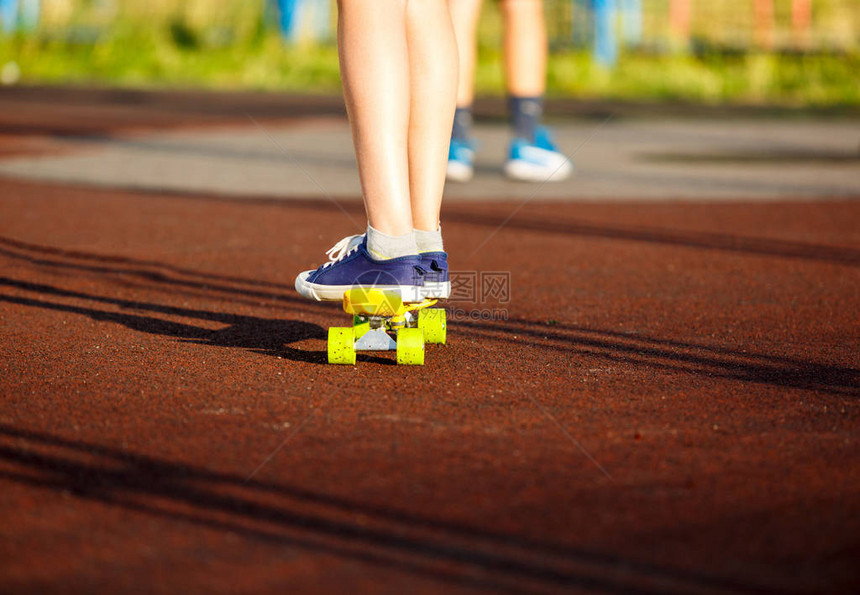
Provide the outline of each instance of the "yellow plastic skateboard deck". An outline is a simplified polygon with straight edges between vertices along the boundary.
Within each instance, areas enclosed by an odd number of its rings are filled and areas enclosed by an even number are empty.
[[[397,350],[397,364],[414,365],[424,365],[424,343],[445,343],[447,326],[445,309],[432,307],[438,300],[426,299],[419,303],[405,303],[398,293],[387,290],[355,288],[344,292],[343,303],[344,312],[353,316],[353,327],[333,327],[328,330],[328,363],[355,364],[357,351],[374,351]]]

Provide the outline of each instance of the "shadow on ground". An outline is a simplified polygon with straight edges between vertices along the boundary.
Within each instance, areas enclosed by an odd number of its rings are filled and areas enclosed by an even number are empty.
[[[451,328],[455,335],[460,327],[485,340],[511,346],[513,335],[531,337],[528,345],[517,344],[518,349],[545,349],[570,353],[572,357],[585,357],[705,377],[810,390],[856,397],[860,374],[856,369],[685,341],[679,341],[514,317],[505,321],[456,321]],[[0,277],[0,288],[35,294],[36,296],[0,294],[0,301],[87,316],[94,320],[120,324],[132,330],[190,342],[232,348],[314,364],[327,365],[326,351],[305,351],[289,346],[308,339],[324,340],[327,336],[324,328],[304,321],[243,315],[101,296],[8,277]],[[174,296],[184,295],[260,306],[261,300],[287,312],[333,312],[332,305],[308,301],[295,295],[289,286],[235,276],[207,273],[142,260],[51,248],[0,238],[0,256],[46,269],[85,272],[110,283],[138,289],[155,290]],[[194,324],[165,320],[151,314],[159,314],[222,323],[226,327],[215,330]],[[362,360],[392,365],[392,360],[361,353]],[[100,309],[80,302],[91,302],[122,310]]]
[[[216,472],[185,464],[0,424],[0,458],[7,466],[0,473],[1,479],[39,489],[70,493],[73,497],[200,528],[236,534],[248,539],[343,557],[452,583],[459,583],[495,591],[519,592],[523,580],[532,588],[564,586],[615,593],[650,593],[707,589],[734,592],[760,592],[755,586],[702,573],[664,567],[617,556],[550,543],[372,505],[291,486],[250,479],[235,474]],[[637,585],[657,583],[660,587],[646,588]]]
[[[703,164],[712,163],[745,165],[752,164],[810,164],[821,165],[860,162],[860,150],[851,152],[845,151],[803,148],[803,149],[765,150],[701,153],[703,152],[669,153],[646,153],[639,155],[640,159],[647,162],[666,163],[686,163]]]

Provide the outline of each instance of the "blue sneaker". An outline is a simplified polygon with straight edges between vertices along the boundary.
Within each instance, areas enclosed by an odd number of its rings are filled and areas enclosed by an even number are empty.
[[[514,180],[536,182],[559,181],[566,179],[574,172],[573,162],[557,149],[553,142],[549,132],[545,127],[539,127],[536,132],[534,143],[529,143],[526,139],[517,138],[512,141],[509,148],[509,157],[504,167],[504,172],[506,176]]]
[[[437,251],[433,252],[426,252],[420,254],[422,268],[425,270],[424,277],[424,288],[423,293],[424,297],[432,299],[446,299],[450,296],[451,288],[448,271],[447,253],[443,251]]]
[[[386,260],[376,260],[367,252],[366,237],[362,234],[344,238],[326,252],[330,260],[315,270],[304,271],[298,275],[295,281],[295,288],[301,296],[318,301],[340,301],[347,290],[358,287],[390,290],[398,292],[404,302],[420,302],[423,298],[425,269],[419,256],[407,256]]]
[[[446,179],[450,181],[461,182],[466,182],[472,179],[474,172],[474,161],[475,153],[473,141],[452,138],[449,147],[449,153],[446,174]]]

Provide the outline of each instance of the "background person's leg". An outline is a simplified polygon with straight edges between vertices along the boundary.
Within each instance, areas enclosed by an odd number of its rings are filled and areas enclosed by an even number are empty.
[[[412,233],[412,224],[409,185],[409,167],[407,150],[410,102],[409,51],[406,38],[406,0],[338,0],[338,46],[344,95],[351,126],[361,185],[369,222],[374,229],[393,236]]]
[[[457,43],[459,60],[459,71],[456,104],[458,108],[471,108],[474,97],[474,88],[477,48],[477,27],[482,5],[482,0],[449,0],[450,13]]]
[[[411,105],[408,142],[409,164],[409,180],[412,208],[412,223],[417,230],[436,231],[439,225],[439,214],[444,186],[448,149],[457,93],[457,48],[447,4],[441,0],[407,0],[407,39],[409,54]]]
[[[545,182],[566,179],[573,171],[573,163],[557,149],[547,129],[541,125],[543,110],[543,99],[546,82],[548,46],[542,0],[503,0],[501,6],[505,28],[504,49],[506,79],[509,111],[514,138],[509,148],[509,154],[503,171],[510,178],[522,181]]]
[[[542,96],[545,90],[548,46],[542,0],[502,0],[501,7],[504,23],[504,53],[506,84],[509,95],[521,97],[531,97]]]
[[[545,26],[542,0],[503,0],[501,6],[504,22],[504,53],[506,81],[510,116],[516,136],[534,142],[536,129],[541,120],[546,79],[548,44]]]
[[[477,55],[477,40],[476,33],[481,10],[482,0],[448,0],[451,17],[458,49],[459,67],[456,108],[451,135],[451,140],[446,171],[448,180],[464,182],[472,178],[474,169],[474,144],[472,138],[472,106],[474,95],[474,86]]]

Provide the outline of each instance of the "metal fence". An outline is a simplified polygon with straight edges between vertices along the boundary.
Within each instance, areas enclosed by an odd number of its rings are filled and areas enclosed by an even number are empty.
[[[549,35],[553,49],[592,49],[599,60],[611,63],[620,52],[633,50],[654,52],[677,51],[854,51],[860,46],[860,0],[544,0]],[[263,22],[280,31],[286,40],[330,43],[333,37],[335,15],[334,0],[102,0],[0,0],[0,25],[6,34],[82,28],[109,28],[116,19],[137,20],[143,27],[179,19],[195,29],[236,29],[239,23]],[[481,37],[488,42],[496,38],[502,25],[494,2],[485,0]],[[227,39],[238,39],[234,31]]]
[[[613,61],[617,52],[627,50],[658,52],[679,51],[787,51],[797,52],[850,51],[860,48],[860,0],[545,0],[548,32],[552,46],[557,49],[592,48],[603,61]]]

